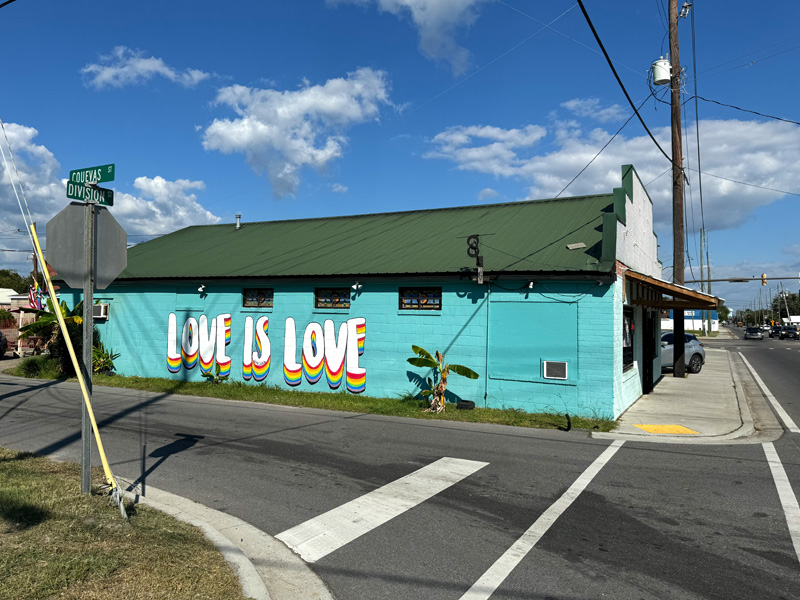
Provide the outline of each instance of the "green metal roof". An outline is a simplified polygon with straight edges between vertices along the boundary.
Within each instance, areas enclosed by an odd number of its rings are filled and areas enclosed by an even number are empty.
[[[280,277],[457,274],[465,269],[475,269],[475,260],[467,255],[467,237],[479,233],[485,273],[608,272],[614,265],[613,249],[615,237],[614,195],[608,194],[559,199],[351,216],[245,223],[237,230],[235,224],[192,226],[128,249],[127,267],[117,280],[135,279],[214,277]],[[568,251],[567,244],[583,242],[587,247]]]

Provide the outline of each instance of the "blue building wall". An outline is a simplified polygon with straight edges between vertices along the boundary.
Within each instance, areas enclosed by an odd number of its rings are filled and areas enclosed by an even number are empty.
[[[295,320],[293,362],[301,365],[304,334],[308,325],[315,322],[323,329],[326,320],[332,320],[337,341],[341,324],[349,319],[364,319],[363,354],[350,353],[345,361],[345,371],[365,370],[364,395],[394,397],[419,392],[430,372],[407,364],[412,344],[446,354],[447,361],[468,366],[481,375],[476,381],[451,374],[448,387],[451,400],[459,398],[475,401],[478,406],[564,413],[575,415],[616,417],[636,399],[630,385],[622,386],[620,283],[598,285],[594,282],[546,282],[528,288],[527,281],[480,285],[466,281],[443,283],[403,281],[401,286],[442,287],[442,311],[399,311],[397,282],[368,282],[352,297],[350,310],[314,309],[314,289],[330,283],[263,284],[250,280],[245,282],[207,283],[203,294],[198,292],[199,283],[119,283],[95,294],[95,300],[111,304],[109,321],[95,321],[105,345],[121,355],[115,362],[118,374],[201,381],[200,361],[191,369],[181,363],[176,372],[170,372],[168,361],[170,314],[174,314],[177,327],[174,344],[180,353],[182,328],[187,319],[205,315],[209,322],[220,315],[230,314],[230,341],[223,345],[230,362],[230,379],[242,381],[246,318],[269,317],[268,336],[271,348],[270,369],[262,384],[320,392],[342,391],[348,388],[346,375],[334,391],[324,370],[315,384],[304,375],[297,386],[290,386],[291,374],[284,376],[284,353],[287,316]],[[274,288],[274,309],[242,308],[242,288],[265,287]],[[544,360],[567,361],[567,380],[544,379]],[[325,345],[325,339],[315,339],[317,351]],[[80,292],[72,292],[71,305],[80,299]],[[61,296],[70,303],[69,291]],[[248,383],[258,384],[253,376]]]

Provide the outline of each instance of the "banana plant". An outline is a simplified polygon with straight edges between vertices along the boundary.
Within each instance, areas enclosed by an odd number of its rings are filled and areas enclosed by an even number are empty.
[[[451,371],[456,374],[471,379],[476,379],[480,376],[473,370],[461,365],[444,363],[445,356],[437,351],[432,356],[427,350],[412,344],[412,351],[417,355],[406,360],[414,366],[433,369],[433,377],[426,379],[430,389],[421,392],[424,397],[430,396],[430,406],[423,412],[433,412],[438,413],[445,410],[445,392],[447,388],[447,380]]]

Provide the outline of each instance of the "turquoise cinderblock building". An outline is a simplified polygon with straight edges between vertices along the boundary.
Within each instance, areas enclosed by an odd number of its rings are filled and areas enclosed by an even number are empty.
[[[660,378],[659,310],[671,301],[708,305],[712,298],[662,281],[651,202],[633,167],[623,166],[622,186],[605,195],[357,216],[190,227],[129,249],[127,268],[107,290],[96,292],[95,300],[109,305],[108,319],[96,321],[105,344],[121,354],[115,365],[120,374],[196,380],[217,364],[234,380],[310,390],[394,397],[425,388],[428,373],[407,364],[412,344],[444,353],[449,361],[465,365],[480,373],[477,380],[451,376],[449,397],[473,400],[477,406],[617,417]]]

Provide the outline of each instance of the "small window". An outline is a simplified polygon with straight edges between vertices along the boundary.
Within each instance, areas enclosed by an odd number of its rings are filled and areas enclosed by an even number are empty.
[[[319,288],[315,289],[315,308],[322,309],[339,309],[346,310],[350,308],[350,288]]]
[[[442,300],[442,288],[399,288],[399,310],[441,310]]]
[[[243,301],[242,306],[246,308],[273,308],[274,289],[270,288],[252,288],[252,289],[243,289]]]

